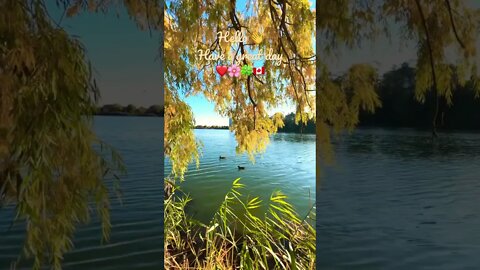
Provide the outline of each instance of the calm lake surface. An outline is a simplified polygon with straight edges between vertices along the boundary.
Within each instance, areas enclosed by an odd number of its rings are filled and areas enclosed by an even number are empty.
[[[95,130],[98,136],[107,143],[115,147],[123,157],[129,174],[121,178],[121,186],[123,194],[122,199],[123,205],[119,204],[117,199],[112,201],[111,221],[112,227],[110,242],[104,245],[100,245],[101,231],[98,220],[92,220],[91,224],[80,228],[74,239],[75,249],[65,256],[64,269],[163,269],[163,263],[163,156],[162,144],[163,136],[163,119],[146,117],[112,117],[100,116],[95,118]],[[23,224],[16,225],[9,229],[13,211],[4,208],[0,212],[0,269],[9,269],[11,261],[15,260],[20,252],[24,239]],[[23,269],[30,269],[31,264],[24,264]]]
[[[193,164],[185,176],[186,181],[182,185],[183,191],[189,194],[193,199],[187,211],[205,223],[210,220],[230,189],[234,180],[239,178],[246,186],[242,193],[253,197],[258,196],[266,203],[273,191],[280,190],[289,196],[289,200],[301,215],[305,215],[315,202],[315,134],[293,134],[281,133],[273,135],[266,151],[262,156],[258,156],[253,165],[246,155],[239,155],[235,154],[236,141],[233,134],[227,130],[197,129],[195,133],[197,138],[203,143],[202,154],[198,170]],[[165,174],[169,173],[171,169],[168,159],[165,163]],[[238,170],[237,166],[244,166],[246,170]],[[227,157],[225,159],[219,160],[219,155]]]
[[[437,145],[428,142],[431,133],[406,130],[360,129],[350,136],[343,136],[336,144],[336,165],[324,170],[318,200],[317,233],[318,241],[318,269],[480,269],[480,134],[458,133],[441,134]]]

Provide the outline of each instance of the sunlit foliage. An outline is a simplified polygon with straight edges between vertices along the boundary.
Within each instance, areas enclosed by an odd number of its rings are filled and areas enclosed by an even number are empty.
[[[199,163],[199,150],[200,143],[195,138],[193,133],[194,125],[194,121],[193,114],[189,106],[179,98],[177,93],[171,91],[167,88],[165,92],[165,114],[164,139],[165,155],[169,157],[172,165],[172,173],[176,178],[180,178],[182,180],[188,166],[192,161],[196,161],[198,167]]]
[[[294,101],[297,106],[298,120],[304,122],[313,116],[315,105],[313,92],[315,72],[315,56],[313,51],[314,29],[314,14],[310,8],[309,1],[295,1],[295,4],[270,1],[255,1],[244,10],[237,10],[235,1],[168,1],[166,5],[165,28],[165,80],[167,91],[182,92],[183,96],[201,94],[214,103],[217,112],[222,115],[231,118],[233,122],[231,129],[235,134],[238,143],[237,153],[248,153],[253,162],[255,155],[264,151],[271,135],[281,123],[277,121],[279,117],[272,117],[267,113],[268,109],[279,105],[288,100]],[[220,80],[214,69],[217,64],[231,64],[234,55],[244,55],[250,50],[271,48],[276,53],[283,53],[284,61],[281,66],[276,66],[267,60],[264,65],[267,71],[266,76],[255,76],[243,77],[237,80]],[[249,36],[254,33],[263,36],[263,41],[258,45],[246,42],[233,45],[217,38],[217,31],[242,30]],[[228,62],[208,62],[195,56],[199,49],[210,49],[213,54],[223,54],[227,56]],[[236,64],[252,64],[247,58]]]

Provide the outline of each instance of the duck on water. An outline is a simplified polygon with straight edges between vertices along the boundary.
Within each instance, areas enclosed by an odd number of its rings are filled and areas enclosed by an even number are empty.
[[[246,168],[243,166],[237,166],[238,170],[243,170]],[[226,156],[221,156],[220,154],[219,158],[220,160],[225,159],[226,159]]]

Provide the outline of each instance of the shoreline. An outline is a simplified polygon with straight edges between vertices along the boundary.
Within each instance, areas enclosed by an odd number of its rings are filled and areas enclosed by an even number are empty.
[[[106,116],[129,117],[157,117],[161,118],[165,117],[163,115],[151,114],[135,114],[117,113],[97,113],[93,115],[96,116]]]

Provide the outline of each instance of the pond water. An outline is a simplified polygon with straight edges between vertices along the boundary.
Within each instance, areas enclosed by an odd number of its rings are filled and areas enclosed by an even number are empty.
[[[288,201],[292,203],[299,214],[303,216],[309,212],[315,201],[315,135],[309,134],[301,134],[279,133],[272,136],[265,153],[255,158],[255,163],[251,162],[246,155],[237,155],[235,149],[237,144],[233,134],[228,130],[200,129],[194,131],[196,136],[203,144],[202,155],[199,168],[192,164],[185,177],[186,181],[182,183],[182,190],[190,195],[193,200],[188,208],[188,212],[203,222],[208,222],[220,205],[235,179],[240,178],[245,187],[241,192],[251,197],[258,196],[266,203],[273,192],[278,189],[288,196]],[[171,169],[170,163],[166,159],[165,166],[165,174],[169,173]],[[240,171],[237,166],[246,167]],[[219,160],[220,156],[227,157]]]
[[[101,229],[98,220],[93,219],[91,224],[80,227],[74,239],[75,249],[65,255],[64,269],[163,269],[163,185],[163,152],[162,148],[163,132],[163,120],[159,118],[133,117],[112,117],[101,116],[95,117],[94,126],[97,135],[107,143],[113,146],[123,157],[129,174],[121,178],[122,205],[116,199],[112,200],[111,221],[112,225],[111,238],[108,243],[101,245]],[[13,212],[11,208],[0,210],[0,269],[10,269],[10,263],[15,260],[20,253],[24,239],[24,225],[20,223],[10,228]],[[31,263],[25,261],[20,265],[20,269],[31,269]]]
[[[112,228],[110,243],[100,244],[101,234],[100,223],[94,218],[91,223],[79,228],[74,240],[75,248],[65,256],[64,269],[163,269],[163,191],[162,148],[163,119],[157,118],[100,116],[95,118],[94,127],[98,136],[106,142],[116,148],[123,157],[129,174],[121,178],[122,205],[115,198],[112,202],[111,218]],[[191,166],[182,185],[183,190],[191,195],[193,199],[187,211],[203,221],[208,221],[220,204],[236,178],[240,178],[247,187],[241,192],[267,200],[274,190],[280,190],[289,196],[289,200],[302,215],[307,213],[314,203],[315,197],[315,135],[277,134],[272,137],[265,154],[257,157],[254,165],[245,155],[236,155],[235,150],[236,143],[233,134],[226,130],[195,130],[196,136],[203,144],[200,167]],[[20,223],[10,227],[13,209],[8,208],[0,210],[0,269],[9,269],[11,262],[15,260],[20,253],[24,239],[24,225]],[[23,260],[18,269],[30,269],[31,263]],[[170,165],[166,162],[165,174],[170,171]],[[238,170],[237,166],[244,166],[246,170]],[[227,159],[218,159],[221,154]]]
[[[318,269],[478,269],[480,265],[480,191],[480,134],[470,133],[454,133],[442,134],[436,143],[429,142],[430,133],[404,129],[393,130],[381,129],[359,129],[351,135],[342,136],[336,143],[336,163],[332,166],[324,168],[318,198],[317,235]]]

